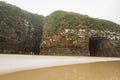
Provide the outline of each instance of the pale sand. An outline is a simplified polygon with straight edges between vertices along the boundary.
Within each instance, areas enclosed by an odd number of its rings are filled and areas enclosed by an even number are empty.
[[[44,68],[29,70],[18,72],[16,72],[8,74],[2,75],[0,76],[0,80],[120,80],[120,61],[110,61],[106,62],[98,62],[92,63],[76,64],[63,66],[55,67]]]
[[[91,63],[95,62],[108,61],[116,61],[116,60],[120,61],[120,58],[106,57],[90,57],[74,56],[44,56],[38,55],[40,56],[28,55],[21,55],[5,54],[0,54],[0,75],[3,74],[14,72],[19,71],[28,70],[42,68],[49,67],[58,66],[69,65],[76,64]]]

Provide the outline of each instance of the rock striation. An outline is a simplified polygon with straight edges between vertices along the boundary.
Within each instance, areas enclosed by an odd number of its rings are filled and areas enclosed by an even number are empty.
[[[0,53],[4,53],[27,54],[31,54],[40,55],[38,54],[45,55],[54,55],[83,56],[109,56],[120,57],[120,25],[117,24],[113,22],[96,18],[92,18],[86,15],[78,14],[78,13],[62,11],[60,10],[56,11],[45,17],[41,15],[31,13],[21,9],[13,5],[0,1]]]

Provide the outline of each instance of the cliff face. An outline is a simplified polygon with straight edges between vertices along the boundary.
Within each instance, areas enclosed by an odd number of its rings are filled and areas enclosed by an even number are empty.
[[[89,43],[89,47],[91,55],[92,56],[105,56],[108,57],[106,56],[114,57],[112,56],[116,57],[120,57],[120,33],[116,32],[106,31],[95,30],[91,30],[91,35]]]
[[[113,41],[109,40],[103,40],[105,41],[101,41],[96,50],[96,52],[95,56],[105,56],[108,57],[106,56],[115,57],[120,57],[120,43],[118,42]]]
[[[28,54],[33,53],[31,54],[54,55],[70,55],[75,56],[73,55],[92,56],[120,56],[120,25],[110,21],[100,19],[92,18],[86,15],[82,15],[77,13],[61,11],[56,11],[45,17],[41,15],[33,14],[23,10],[15,6],[8,4],[4,2],[0,2],[0,53],[12,53]]]
[[[85,25],[84,28],[80,29],[82,28],[72,29],[58,29],[58,30],[57,34],[55,34],[49,37],[44,36],[42,45],[41,46],[41,54],[49,54],[49,55],[53,53],[53,54],[60,55],[89,55],[88,46],[88,29]],[[46,50],[47,48],[47,52]]]
[[[22,10],[19,8],[15,6],[8,4],[4,2],[0,2],[0,53],[21,53],[32,52],[36,53],[34,54],[39,53],[39,45],[41,42],[42,35],[42,31],[43,21],[42,23],[43,16],[42,16],[35,14],[30,13],[26,11]],[[33,48],[34,46],[34,50]]]
[[[50,55],[71,55],[73,56],[78,55],[76,56],[80,55],[85,56],[91,55],[89,56],[101,56],[106,57],[104,56],[108,57],[106,56],[113,57],[120,57],[120,34],[117,32],[104,31],[89,29],[87,26],[87,29],[66,29],[63,31],[59,31],[61,32],[57,34],[59,35],[52,35],[55,37],[46,38],[48,39],[44,38],[43,38],[44,40],[41,46],[41,54]],[[69,37],[69,33],[71,35],[71,33],[75,35],[70,36]]]
[[[89,49],[88,45],[89,41],[88,33],[89,29],[87,25],[81,25],[79,21],[79,20],[81,17],[82,16],[77,16],[78,14],[71,13],[62,11],[58,11],[54,12],[50,15],[46,17],[44,28],[43,43],[42,41],[41,50],[41,54],[48,54],[49,56],[49,54],[53,55],[51,54],[62,55],[86,55],[86,56],[90,55],[89,53]]]
[[[104,20],[103,21],[99,19],[94,19],[89,17],[85,15],[81,15],[76,13],[72,13],[62,11],[58,11],[54,12],[46,17],[44,28],[44,32],[43,41],[41,47],[41,54],[54,55],[80,55],[103,56],[119,56],[120,51],[119,50],[119,44],[115,43],[118,42],[119,42],[120,38],[120,31],[119,33],[120,26],[114,23]],[[111,49],[111,51],[108,50]],[[112,26],[114,27],[111,27]]]

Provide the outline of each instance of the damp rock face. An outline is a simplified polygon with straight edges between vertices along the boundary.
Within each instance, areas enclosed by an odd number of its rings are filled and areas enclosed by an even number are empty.
[[[78,13],[62,11],[60,10],[56,11],[45,17],[41,15],[31,13],[21,9],[13,5],[0,1],[0,53],[4,53],[27,54],[31,54],[40,55],[38,54],[45,55],[60,55],[85,56],[119,56],[120,54],[120,25],[117,24],[113,22],[106,20],[99,19],[90,17],[86,15],[83,15]]]
[[[89,55],[88,42],[89,44],[88,40],[89,42],[88,37],[88,30],[87,32],[88,28],[85,26],[78,26],[80,27],[76,29],[72,28],[74,29],[65,28],[65,29],[63,28],[58,30],[57,34],[54,34],[49,37],[50,36],[44,36],[43,41],[41,47],[41,54],[45,54],[52,55],[52,54],[57,55],[82,55],[87,56]]]
[[[88,51],[84,50],[85,49],[81,49],[78,47],[79,48],[71,47],[50,47],[52,48],[48,47],[50,48],[42,48],[41,53],[41,54],[48,55],[52,55],[65,56],[89,56],[89,55]],[[85,53],[85,51],[86,51],[86,52]]]
[[[2,1],[0,1],[0,53],[9,53],[13,54],[15,53],[20,54],[18,53],[23,54],[27,54],[31,52],[33,52],[33,54],[39,54],[40,50],[40,46],[42,38],[42,34],[43,20],[43,16],[35,14],[30,13],[19,8],[13,5],[6,3]]]
[[[89,45],[90,55],[92,56],[96,56],[109,57],[107,56],[112,57],[120,57],[120,34],[116,32],[104,31],[94,30],[94,33],[91,33],[92,35],[89,40]]]
[[[50,15],[47,17],[46,16],[46,21],[44,27],[43,41],[41,45],[41,52],[40,54],[61,55],[81,55],[88,56],[89,54],[89,50],[88,45],[89,41],[88,36],[88,30],[89,30],[87,25],[81,25],[79,21],[77,20],[81,18],[79,17],[77,17],[76,14],[62,11],[55,11],[57,12],[54,12]],[[62,15],[61,13],[62,12]]]
[[[52,55],[76,55],[93,56],[119,56],[119,44],[115,43],[120,41],[120,34],[119,30],[115,30],[115,28],[111,29],[110,29],[109,25],[114,25],[114,27],[116,27],[119,29],[118,27],[119,26],[114,23],[111,24],[111,22],[97,19],[89,18],[88,16],[84,15],[84,16],[79,14],[62,11],[58,11],[54,12],[45,18],[45,20],[43,32],[44,33],[43,36],[41,47],[41,53],[39,54]],[[104,26],[102,25],[100,24],[104,24]],[[111,51],[108,50],[111,49]]]
[[[54,12],[45,18],[43,33],[44,33],[43,36],[41,47],[41,53],[39,54],[54,55],[79,55],[90,56],[88,55],[95,56],[119,56],[119,45],[115,42],[119,42],[120,40],[120,27],[119,25],[106,20],[97,19],[91,18],[88,16],[70,12],[60,11],[56,11]],[[109,52],[109,49],[113,50]],[[114,46],[112,46],[113,44]],[[114,47],[114,49],[112,48]],[[112,45],[109,45],[110,44]]]
[[[107,40],[102,40],[97,47],[96,51],[95,56],[101,56],[108,57],[106,56],[113,57],[120,57],[120,43],[115,41]]]

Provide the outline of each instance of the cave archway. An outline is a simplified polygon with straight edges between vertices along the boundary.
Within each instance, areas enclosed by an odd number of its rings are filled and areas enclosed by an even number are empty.
[[[97,51],[99,47],[99,44],[107,38],[103,37],[90,37],[89,40],[89,46],[90,56],[96,56],[96,55],[98,51]]]

